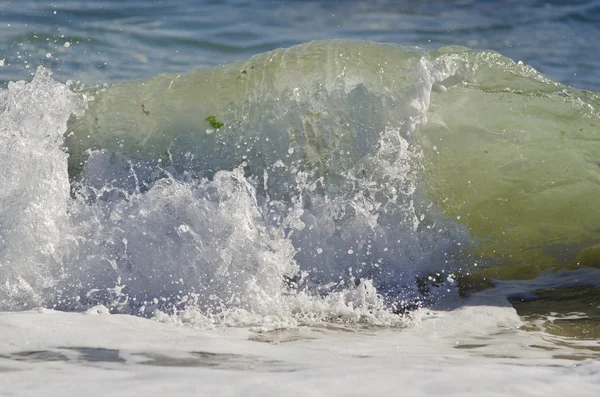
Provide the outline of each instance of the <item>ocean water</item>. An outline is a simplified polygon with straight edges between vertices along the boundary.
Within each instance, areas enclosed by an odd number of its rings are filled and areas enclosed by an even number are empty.
[[[113,394],[321,395],[390,394],[402,390],[410,395],[596,395],[600,380],[600,207],[600,76],[596,70],[600,37],[600,1],[559,2],[517,1],[455,1],[386,1],[294,1],[158,2],[124,1],[5,2],[0,4],[0,336],[0,395]]]

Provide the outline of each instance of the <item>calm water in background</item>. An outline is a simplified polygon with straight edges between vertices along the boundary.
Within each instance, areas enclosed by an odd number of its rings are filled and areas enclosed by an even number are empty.
[[[70,79],[93,84],[148,77],[164,72],[182,72],[248,58],[257,53],[318,39],[353,38],[423,47],[429,49],[451,44],[493,50],[531,65],[555,80],[584,89],[600,92],[600,74],[596,68],[600,60],[600,0],[549,1],[533,0],[480,1],[472,0],[433,0],[429,1],[385,0],[361,1],[260,1],[256,0],[194,1],[190,0],[172,1],[107,0],[91,1],[5,1],[0,2],[0,60],[5,59],[0,70],[0,81],[3,87],[9,80],[28,79],[39,63],[52,68],[57,78],[63,81]]]

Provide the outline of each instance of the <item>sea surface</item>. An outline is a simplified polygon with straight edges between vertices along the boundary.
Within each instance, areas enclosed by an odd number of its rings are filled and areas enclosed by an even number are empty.
[[[392,395],[596,396],[600,381],[600,175],[600,1],[179,1],[0,1],[0,396],[81,395]]]
[[[598,92],[600,87],[597,70],[600,15],[599,2],[591,0],[555,1],[516,0],[494,1],[455,0],[399,1],[356,1],[350,0],[318,1],[133,1],[9,1],[0,3],[0,48],[5,65],[0,71],[0,81],[6,82],[29,78],[39,64],[52,68],[57,79],[64,81],[69,79],[98,84],[141,78],[148,78],[164,72],[186,72],[197,68],[214,66],[248,58],[262,52],[317,40],[340,38],[367,40],[433,49],[448,45],[461,45],[476,49],[497,51],[510,58],[531,65],[554,80],[572,86]]]

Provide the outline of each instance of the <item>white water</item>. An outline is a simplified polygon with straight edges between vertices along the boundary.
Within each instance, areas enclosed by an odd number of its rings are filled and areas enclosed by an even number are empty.
[[[126,315],[108,315],[105,308],[95,308],[87,313],[67,313],[44,310],[16,313],[0,313],[0,329],[4,330],[0,343],[0,394],[8,396],[71,395],[102,396],[126,396],[142,394],[146,396],[214,395],[307,396],[405,395],[416,396],[570,396],[596,396],[600,380],[600,363],[596,361],[573,361],[551,357],[571,353],[573,349],[561,345],[540,333],[522,331],[517,328],[522,324],[513,309],[488,300],[489,306],[483,301],[473,301],[457,310],[440,312],[416,311],[413,326],[403,329],[388,329],[260,326],[253,328],[218,328],[212,331],[180,327]]]
[[[158,311],[173,313],[188,309],[214,321],[242,323],[273,315],[285,322],[329,320],[387,325],[402,324],[403,320],[392,312],[422,299],[413,280],[434,270],[448,276],[448,286],[440,290],[442,296],[453,291],[452,258],[469,239],[465,230],[424,204],[419,178],[420,147],[410,140],[416,124],[425,122],[430,93],[435,82],[456,74],[457,63],[443,57],[434,64],[423,59],[412,71],[413,86],[402,99],[410,109],[399,123],[382,126],[377,139],[359,135],[358,151],[370,148],[359,162],[335,171],[340,182],[319,176],[319,168],[307,169],[291,146],[273,154],[277,159],[254,174],[246,172],[252,153],[233,168],[217,170],[208,180],[165,164],[159,156],[134,159],[108,150],[89,150],[82,159],[80,176],[69,181],[66,150],[61,139],[70,113],[80,116],[87,105],[84,94],[74,95],[66,86],[54,81],[46,70],[40,69],[31,83],[12,83],[3,95],[2,138],[4,186],[0,214],[4,244],[0,254],[0,306],[4,311],[42,306],[77,311],[101,302],[113,310],[150,316]],[[341,92],[322,93],[318,101],[307,95],[310,106],[320,106],[327,94],[332,102],[339,94],[368,101],[362,82],[349,77]],[[207,147],[193,153],[174,153],[187,158],[207,156],[215,148]],[[377,110],[366,116],[366,120],[377,116]],[[385,299],[377,288],[384,288]]]
[[[453,257],[469,239],[466,230],[430,208],[417,205],[424,193],[418,183],[420,148],[409,138],[416,124],[425,122],[429,96],[436,83],[457,72],[451,66],[422,63],[413,72],[414,98],[404,123],[378,130],[378,146],[345,171],[349,185],[324,185],[317,171],[311,174],[281,152],[281,158],[263,170],[262,179],[245,175],[243,162],[217,171],[209,178],[198,178],[162,164],[159,157],[139,160],[105,150],[90,151],[78,180],[69,181],[67,155],[62,147],[70,113],[81,114],[86,102],[40,69],[32,83],[13,83],[1,94],[0,147],[2,158],[0,209],[0,321],[0,395],[166,395],[412,395],[511,395],[534,396],[563,395],[595,396],[600,385],[600,367],[594,356],[597,342],[554,337],[539,331],[523,331],[524,323],[504,298],[509,295],[525,296],[540,287],[574,285],[597,276],[595,272],[571,273],[567,281],[546,275],[534,282],[504,285],[465,300],[458,298],[453,275]],[[391,312],[422,301],[414,279],[437,271],[447,282],[433,289],[430,304],[440,310],[418,309],[405,316]],[[139,314],[153,319],[112,314],[108,311]],[[287,188],[291,197],[273,199]],[[50,308],[84,311],[80,313],[54,311]],[[270,181],[282,190],[263,188]],[[42,306],[47,308],[12,312]]]
[[[77,100],[66,86],[52,80],[42,68],[31,83],[20,82],[9,84],[8,90],[0,93],[0,155],[2,167],[0,174],[0,275],[0,308],[7,309],[39,304],[43,289],[52,285],[62,266],[61,249],[64,244],[68,225],[67,210],[69,195],[69,183],[66,166],[67,156],[61,149],[67,120],[73,111]]]

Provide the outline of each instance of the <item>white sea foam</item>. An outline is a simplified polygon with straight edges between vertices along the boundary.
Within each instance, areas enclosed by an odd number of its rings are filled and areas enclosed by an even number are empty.
[[[496,289],[459,299],[454,272],[470,239],[466,228],[434,207],[422,185],[423,150],[414,136],[416,126],[427,121],[432,90],[443,94],[473,70],[449,55],[432,60],[418,58],[407,86],[392,95],[370,81],[332,72],[325,88],[306,87],[279,101],[284,112],[271,118],[263,107],[261,122],[243,124],[209,135],[203,146],[173,139],[161,150],[125,151],[125,139],[78,153],[62,148],[68,118],[74,111],[79,117],[82,99],[40,69],[31,83],[13,83],[0,96],[0,156],[4,164],[0,180],[0,310],[0,391],[17,395],[55,394],[66,389],[77,395],[129,395],[133,389],[146,395],[208,394],[255,395],[389,395],[400,392],[410,395],[568,395],[576,383],[578,396],[596,396],[599,370],[592,344],[530,330],[504,298],[531,295],[537,288],[597,284],[597,272],[586,269],[557,275],[548,273],[527,282],[496,283]],[[133,102],[137,123],[125,118],[107,119],[111,134],[126,124],[148,135],[132,135],[134,141],[152,142],[150,124],[165,121],[158,109]],[[325,125],[337,134],[360,125],[338,162],[328,162],[319,152],[333,135],[313,129]],[[280,126],[298,126],[307,123],[304,137],[310,150],[290,140],[294,134]],[[399,106],[393,118],[385,119],[386,100]],[[316,111],[338,110],[337,118],[315,117]],[[7,312],[41,305],[46,307],[27,312]],[[111,314],[119,311],[153,318]],[[58,312],[47,308],[82,311],[78,313]],[[342,118],[354,111],[355,119]]]
[[[64,85],[54,81],[47,70],[40,68],[31,83],[19,82],[9,84],[7,90],[0,93],[0,156],[2,160],[0,174],[0,305],[2,309],[29,307],[41,304],[44,288],[52,286],[62,269],[62,249],[69,237],[67,228],[68,224],[67,209],[69,197],[69,184],[66,166],[68,157],[61,149],[67,120],[78,104],[76,96]]]
[[[541,333],[518,330],[521,322],[514,309],[494,303],[491,307],[475,301],[459,309],[447,312],[420,311],[421,320],[413,327],[403,329],[298,327],[220,328],[212,331],[167,325],[132,316],[108,314],[106,308],[94,308],[92,315],[41,310],[15,313],[0,313],[0,329],[4,330],[0,343],[0,383],[3,393],[21,396],[53,395],[57,394],[129,396],[132,390],[150,396],[202,394],[237,395],[288,395],[311,396],[334,395],[365,395],[386,396],[399,392],[413,396],[445,395],[450,396],[568,395],[575,389],[580,397],[597,395],[599,363],[590,360],[574,361],[558,357],[575,353],[569,347],[547,340]]]
[[[3,189],[3,239],[0,299],[2,309],[25,308],[40,304],[68,310],[79,310],[102,302],[114,310],[139,314],[180,313],[181,321],[240,323],[256,323],[274,316],[282,321],[321,321],[364,322],[383,325],[402,324],[404,320],[392,313],[421,299],[413,279],[440,266],[452,272],[452,257],[469,238],[465,230],[424,204],[425,195],[419,181],[421,151],[410,135],[418,123],[424,122],[432,85],[456,73],[457,63],[449,61],[439,65],[423,60],[413,72],[414,81],[402,100],[413,108],[394,123],[376,123],[380,108],[361,110],[354,123],[374,123],[381,129],[372,131],[375,137],[358,132],[352,145],[362,158],[353,164],[346,159],[338,165],[330,160],[326,177],[320,167],[308,167],[307,153],[289,143],[281,149],[280,131],[264,123],[258,136],[229,144],[252,148],[248,142],[261,142],[262,152],[271,152],[277,160],[256,170],[258,158],[250,150],[238,160],[217,158],[215,164],[200,162],[205,169],[213,169],[208,178],[198,176],[198,168],[182,171],[174,157],[192,162],[212,155],[210,146],[174,147],[167,149],[167,157],[143,155],[135,157],[104,149],[89,149],[81,161],[79,175],[67,176],[67,156],[61,147],[67,119],[81,100],[41,68],[32,83],[13,83],[3,95],[4,110],[2,123],[4,158],[9,167],[2,177],[16,188]],[[308,107],[325,113],[329,104],[342,114],[373,100],[362,82],[341,76],[317,95],[295,96],[284,122],[296,123],[291,113]],[[23,218],[17,210],[32,214]],[[318,152],[320,143],[310,142]],[[325,135],[315,140],[337,138]]]

